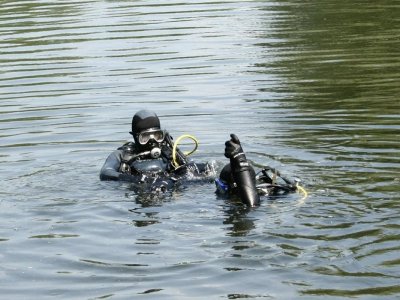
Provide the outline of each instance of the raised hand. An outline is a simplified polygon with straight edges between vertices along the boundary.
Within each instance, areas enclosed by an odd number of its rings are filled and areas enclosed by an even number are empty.
[[[234,134],[230,134],[231,139],[225,142],[225,154],[224,152],[225,157],[230,158],[230,159],[235,157],[238,155],[243,153],[244,154],[243,150],[241,146],[239,138]]]

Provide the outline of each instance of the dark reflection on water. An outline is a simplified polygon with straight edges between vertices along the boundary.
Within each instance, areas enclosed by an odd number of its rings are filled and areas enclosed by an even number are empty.
[[[5,298],[35,298],[96,299],[123,299],[146,296],[156,299],[217,298],[240,299],[346,298],[385,299],[399,297],[399,177],[400,171],[399,112],[400,74],[398,1],[340,3],[336,1],[197,1],[192,2],[142,1],[11,1],[0,1],[0,205],[2,213],[0,224],[0,288]],[[200,139],[200,149],[193,158],[199,161],[216,160],[219,167],[224,164],[223,143],[232,131],[238,134],[249,157],[257,166],[272,165],[288,176],[301,178],[310,195],[305,201],[300,194],[276,199],[264,199],[260,208],[249,210],[232,201],[217,198],[212,184],[201,183],[179,189],[161,197],[138,196],[125,184],[98,181],[98,172],[106,156],[127,139],[132,113],[144,107],[158,111],[163,126],[175,136],[188,132]]]

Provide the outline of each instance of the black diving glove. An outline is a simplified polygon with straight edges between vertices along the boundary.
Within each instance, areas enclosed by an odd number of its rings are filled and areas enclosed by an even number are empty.
[[[235,134],[231,134],[230,136],[231,138],[230,140],[225,142],[225,154],[224,152],[225,157],[229,158],[230,159],[235,159],[236,157],[243,156],[245,157],[244,153],[239,140],[237,136]]]

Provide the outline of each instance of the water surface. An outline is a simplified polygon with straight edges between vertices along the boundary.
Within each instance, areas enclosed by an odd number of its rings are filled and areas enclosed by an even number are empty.
[[[127,299],[145,297],[155,299],[295,299],[398,299],[400,295],[399,175],[400,171],[399,113],[400,75],[400,25],[398,1],[369,2],[309,1],[149,1],[28,1],[2,0],[0,4],[0,206],[0,285],[3,299]],[[158,198],[134,195],[127,183],[99,182],[98,173],[107,155],[128,139],[132,114],[144,108],[156,111],[165,127],[174,137],[190,132],[200,140],[200,147],[193,157],[197,161],[216,161],[219,166],[227,162],[223,155],[224,142],[232,131],[239,136],[249,159],[258,167],[268,165],[278,168],[287,176],[301,178],[310,195],[303,202],[299,193],[278,199],[264,198],[261,207],[249,211],[237,203],[215,197],[213,184],[197,184]]]

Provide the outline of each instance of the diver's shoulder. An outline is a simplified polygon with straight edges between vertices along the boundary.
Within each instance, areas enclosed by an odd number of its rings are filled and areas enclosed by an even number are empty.
[[[136,144],[134,142],[130,141],[125,143],[121,146],[116,149],[122,151],[127,152],[132,152],[132,153],[136,152],[137,148]]]

